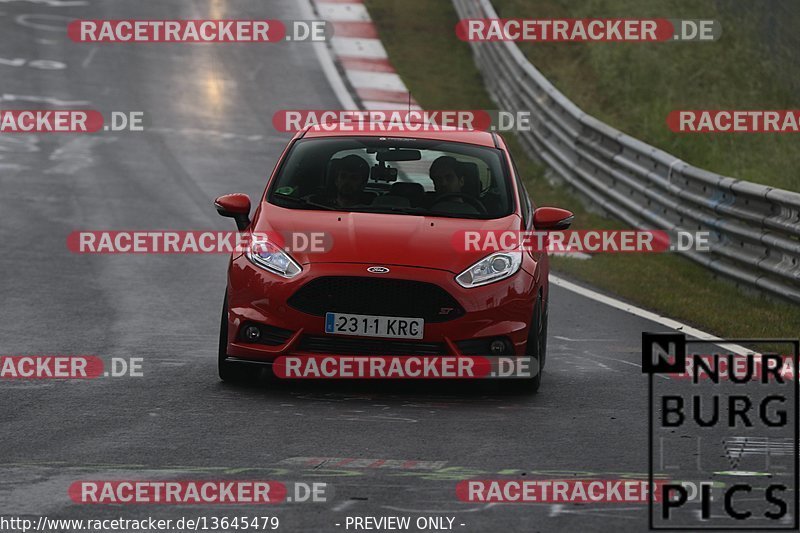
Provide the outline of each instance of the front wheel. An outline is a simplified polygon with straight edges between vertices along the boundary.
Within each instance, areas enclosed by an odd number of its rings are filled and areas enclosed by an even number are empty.
[[[529,329],[528,338],[526,344],[526,355],[532,358],[537,366],[537,374],[533,377],[516,380],[515,387],[521,392],[532,394],[536,394],[540,388],[546,352],[547,320],[547,313],[543,311],[543,305],[541,297],[538,297],[534,309],[534,314]]]

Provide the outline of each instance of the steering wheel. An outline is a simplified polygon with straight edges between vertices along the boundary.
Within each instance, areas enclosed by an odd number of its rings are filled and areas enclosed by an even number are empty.
[[[468,204],[476,209],[480,215],[487,215],[488,213],[484,205],[477,199],[465,193],[446,193],[436,198],[436,199],[431,208],[440,203],[447,201],[452,198],[461,198]]]

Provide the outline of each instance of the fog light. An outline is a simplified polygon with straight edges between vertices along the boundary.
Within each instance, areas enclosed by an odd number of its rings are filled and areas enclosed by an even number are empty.
[[[260,329],[256,326],[249,326],[245,329],[244,334],[246,339],[253,342],[257,341],[260,337],[261,333]]]
[[[496,339],[491,342],[490,346],[490,350],[493,355],[498,356],[503,354],[506,348],[506,343],[502,340]]]

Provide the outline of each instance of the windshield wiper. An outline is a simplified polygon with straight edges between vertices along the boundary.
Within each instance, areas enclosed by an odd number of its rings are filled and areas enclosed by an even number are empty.
[[[439,211],[417,207],[407,207],[383,205],[378,206],[364,205],[353,206],[348,208],[338,208],[317,203],[301,197],[295,197],[276,193],[271,197],[275,200],[286,200],[298,206],[318,208],[323,210],[327,210],[349,212],[357,212],[393,214],[401,214],[442,217],[447,218],[484,219],[482,215],[475,213],[456,213]]]
[[[384,213],[415,214],[422,215],[427,214],[427,210],[421,208],[394,206],[383,205],[375,206],[363,205],[365,206],[354,206],[348,210],[352,211],[378,213]]]
[[[384,206],[353,206],[347,210],[354,212],[360,212],[394,214],[403,214],[449,218],[476,219],[486,219],[483,215],[476,213],[458,213],[439,211],[418,207]]]
[[[299,206],[306,206],[318,208],[326,210],[336,210],[334,207],[309,201],[308,199],[304,198],[285,195],[279,193],[275,193],[272,197],[274,201],[275,200],[286,200]]]
[[[446,218],[476,219],[481,220],[487,220],[486,216],[478,213],[459,213],[447,212],[432,210],[426,211],[426,215]]]

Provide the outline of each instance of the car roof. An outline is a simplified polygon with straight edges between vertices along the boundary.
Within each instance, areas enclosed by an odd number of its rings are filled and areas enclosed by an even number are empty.
[[[407,130],[394,126],[387,131],[381,131],[380,124],[374,123],[369,127],[360,128],[357,123],[327,123],[323,125],[314,125],[307,127],[300,137],[307,138],[352,137],[384,137],[429,139],[472,144],[490,147],[497,147],[493,133],[479,130],[438,127],[432,127],[427,129],[414,127]]]

